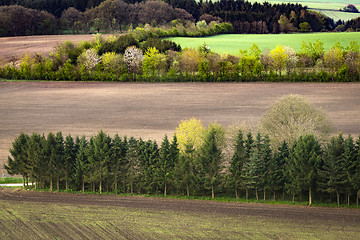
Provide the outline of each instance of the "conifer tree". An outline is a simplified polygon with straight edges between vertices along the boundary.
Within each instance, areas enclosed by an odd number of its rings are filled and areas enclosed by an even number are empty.
[[[47,137],[46,146],[46,156],[48,160],[49,169],[48,169],[50,185],[50,191],[53,191],[53,182],[54,168],[54,164],[56,160],[56,144],[57,144],[55,136],[53,133],[49,133]]]
[[[202,176],[204,185],[207,189],[209,187],[211,190],[212,200],[215,196],[215,186],[217,182],[218,182],[220,178],[220,174],[223,168],[223,164],[222,149],[220,148],[219,137],[218,135],[223,134],[218,131],[215,125],[210,125],[209,128],[205,134],[204,141],[202,145],[199,150],[199,158],[200,172]]]
[[[355,155],[356,153],[356,162],[355,167],[356,165],[356,170],[353,178],[353,182],[352,183],[354,187],[357,192],[357,197],[356,199],[357,207],[359,206],[360,190],[360,134],[356,142]]]
[[[356,147],[353,139],[350,134],[345,140],[344,145],[344,152],[342,156],[343,163],[343,167],[346,174],[345,191],[347,195],[347,201],[348,207],[350,204],[350,195],[356,187],[358,185],[357,182],[357,170],[359,167],[359,162],[357,161],[356,152]]]
[[[160,152],[159,163],[156,170],[156,177],[157,177],[160,184],[164,186],[164,196],[168,195],[167,194],[168,183],[169,183],[172,177],[176,159],[173,158],[174,156],[171,151],[170,143],[167,136],[165,135],[161,145]]]
[[[271,188],[273,192],[273,199],[275,202],[276,198],[276,191],[283,190],[284,192],[285,188],[285,167],[289,157],[289,149],[288,144],[284,141],[282,144],[275,153],[272,162],[271,160],[270,169],[269,180]]]
[[[242,182],[241,180],[243,167],[244,163],[246,160],[246,153],[244,143],[243,134],[241,130],[240,129],[237,135],[236,140],[234,147],[235,148],[234,153],[231,160],[229,169],[231,181],[233,183],[235,190],[235,194],[237,200],[239,198],[238,191],[239,187],[240,187]]]
[[[24,133],[20,133],[20,135],[16,138],[12,144],[12,149],[11,147],[9,151],[12,157],[8,157],[8,161],[7,165],[4,165],[4,167],[10,175],[20,174],[23,178],[23,185],[25,188],[25,181],[27,182],[28,178],[30,175],[30,167],[28,159],[27,150],[30,137],[26,134]]]
[[[61,132],[57,132],[55,137],[56,141],[55,154],[55,162],[53,163],[55,175],[56,175],[57,189],[58,193],[60,190],[60,177],[61,177],[63,173],[64,161],[64,140]]]
[[[30,165],[30,173],[32,178],[36,180],[36,188],[43,186],[44,182],[44,176],[46,176],[46,172],[48,168],[48,167],[45,163],[45,152],[46,138],[42,135],[35,133],[34,133],[30,136],[29,143],[27,150],[27,154]]]
[[[137,140],[133,137],[132,136],[129,140],[126,155],[126,160],[128,164],[126,168],[127,168],[127,173],[126,173],[128,181],[129,181],[130,192],[132,195],[134,191],[134,187],[136,182],[139,169],[138,150],[139,141]]]
[[[107,164],[110,160],[111,138],[107,135],[101,130],[97,135],[92,138],[88,145],[87,158],[89,159],[89,163],[91,167],[90,172],[93,183],[98,182],[99,184],[99,189],[100,195],[102,192],[102,185],[107,176],[109,171],[108,172]]]
[[[343,157],[344,151],[344,140],[341,133],[337,137],[333,137],[327,145],[325,151],[323,155],[323,162],[322,166],[318,170],[318,184],[321,191],[332,193],[336,193],[337,199],[337,205],[340,206],[340,193],[344,191],[344,188],[347,181],[347,177],[346,172],[344,166],[344,161]]]
[[[74,173],[74,177],[73,177],[75,181],[77,186],[81,185],[81,189],[84,194],[85,190],[85,186],[86,174],[87,169],[89,166],[87,157],[86,153],[87,145],[87,141],[85,137],[80,137],[82,138],[77,137],[78,147],[78,149],[75,160]]]
[[[64,144],[64,167],[63,165],[65,181],[66,191],[70,190],[69,189],[69,182],[74,169],[76,154],[76,148],[74,140],[72,136],[71,135],[67,135],[69,136],[66,136]]]
[[[116,193],[118,192],[118,185],[119,179],[125,175],[126,164],[126,160],[127,144],[126,138],[125,137],[123,141],[117,133],[112,141],[111,156],[111,160],[110,165],[111,163],[110,171],[113,177],[114,184],[114,188]]]
[[[195,167],[194,168],[195,162],[195,151],[192,144],[187,144],[185,145],[185,149],[182,153],[180,151],[179,160],[175,166],[174,172],[175,176],[175,183],[180,191],[181,191],[185,190],[188,197],[190,196],[190,189],[193,183],[194,183]]]
[[[295,186],[300,186],[302,190],[308,189],[309,197],[309,205],[313,204],[312,203],[312,192],[315,188],[316,184],[317,170],[319,168],[321,152],[321,148],[319,143],[316,138],[312,135],[306,135],[299,138],[294,145],[291,152],[292,164],[293,164],[292,168],[293,174],[289,177],[296,177],[290,181],[295,181]]]

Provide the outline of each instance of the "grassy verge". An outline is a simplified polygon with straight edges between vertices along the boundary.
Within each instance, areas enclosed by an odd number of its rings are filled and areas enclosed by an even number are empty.
[[[4,177],[0,178],[0,184],[15,183],[21,183],[23,182],[22,178],[12,177],[7,177],[3,178]]]

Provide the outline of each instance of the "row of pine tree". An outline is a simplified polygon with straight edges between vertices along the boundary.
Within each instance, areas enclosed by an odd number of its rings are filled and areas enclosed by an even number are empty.
[[[102,131],[89,139],[78,136],[74,139],[70,134],[64,138],[61,132],[50,133],[46,136],[35,133],[29,135],[22,133],[14,140],[6,168],[9,174],[23,175],[24,183],[30,181],[36,182],[36,188],[46,188],[51,191],[63,189],[67,190],[86,191],[160,194],[195,195],[199,196],[220,194],[235,195],[237,199],[241,196],[267,200],[279,198],[278,195],[303,202],[303,196],[311,204],[314,197],[320,202],[345,202],[349,205],[356,198],[358,204],[360,184],[360,138],[356,141],[349,135],[346,139],[340,134],[322,145],[313,135],[301,136],[291,147],[285,142],[277,149],[272,149],[269,137],[258,134],[238,132],[236,140],[230,150],[224,146],[219,129],[210,126],[205,132],[201,144],[197,147],[191,144],[185,145],[185,149],[180,150],[176,135],[170,140],[165,135],[160,146],[154,141],[123,137],[116,135],[112,138]]]

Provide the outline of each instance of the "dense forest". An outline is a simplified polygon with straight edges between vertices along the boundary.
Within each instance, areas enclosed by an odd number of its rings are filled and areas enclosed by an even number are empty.
[[[316,12],[310,11],[305,7],[298,4],[285,4],[253,3],[237,0],[203,1],[197,2],[193,0],[171,1],[152,1],[96,0],[92,1],[54,0],[50,1],[40,0],[31,1],[25,0],[1,0],[0,5],[0,36],[11,36],[67,33],[72,32],[85,33],[102,31],[106,32],[121,31],[148,23],[154,26],[166,25],[177,19],[183,23],[187,21],[194,22],[205,20],[208,24],[212,21],[227,22],[233,24],[233,33],[260,33],[313,32],[338,30],[345,31],[354,31],[360,28],[359,22],[355,20],[344,23],[340,21],[336,23],[331,19]]]
[[[310,206],[314,198],[318,202],[333,202],[350,204],[358,201],[360,185],[360,138],[355,142],[351,136],[344,138],[341,133],[322,146],[314,135],[301,136],[291,145],[284,141],[278,148],[273,149],[267,135],[238,132],[229,149],[225,148],[224,129],[217,124],[211,124],[204,131],[197,145],[189,142],[180,146],[175,134],[171,141],[165,135],[159,147],[156,141],[122,137],[116,135],[112,138],[102,131],[89,139],[78,136],[74,138],[70,135],[63,137],[62,133],[50,133],[46,136],[35,133],[29,135],[22,133],[14,140],[8,163],[5,167],[9,173],[22,175],[25,181],[36,181],[36,188],[45,188],[51,191],[63,189],[67,190],[101,192],[163,194],[210,196],[214,197],[219,193],[248,199],[252,198],[265,200],[288,199],[294,201],[309,201]]]

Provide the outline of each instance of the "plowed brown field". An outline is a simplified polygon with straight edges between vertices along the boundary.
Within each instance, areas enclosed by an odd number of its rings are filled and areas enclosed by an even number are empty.
[[[81,41],[92,41],[95,35],[90,34],[86,35],[51,35],[31,36],[9,37],[4,37],[0,38],[0,65],[2,61],[7,62],[11,61],[15,61],[21,58],[26,54],[34,55],[35,53],[39,53],[45,55],[49,54],[58,44],[68,40],[74,42],[72,43],[77,43]]]
[[[280,97],[287,94],[301,94],[311,103],[326,110],[334,124],[335,133],[341,131],[345,134],[360,135],[360,83],[345,84],[331,83],[192,83],[141,84],[131,83],[96,83],[74,82],[10,82],[1,81],[0,86],[0,169],[7,160],[8,151],[14,138],[18,136],[21,131],[30,134],[34,132],[46,134],[50,132],[62,131],[64,136],[68,134],[90,136],[97,133],[101,129],[113,136],[115,134],[139,137],[150,139],[161,140],[165,134],[172,135],[180,121],[194,117],[199,118],[205,125],[215,121],[225,126],[238,122],[247,121],[255,124],[271,104]]]
[[[0,239],[7,239],[357,239],[360,235],[360,209],[352,209],[316,207],[246,203],[234,202],[230,203],[209,201],[138,197],[132,196],[69,194],[61,193],[38,192],[0,188]]]

